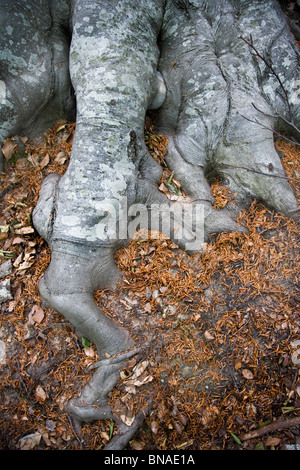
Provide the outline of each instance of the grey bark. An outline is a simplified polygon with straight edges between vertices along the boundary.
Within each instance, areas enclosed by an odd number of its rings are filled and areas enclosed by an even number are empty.
[[[6,96],[0,103],[1,123],[0,140],[17,133],[33,136],[60,117],[70,118],[75,108],[74,90],[76,97],[76,130],[69,167],[64,176],[51,175],[44,181],[38,203],[33,214],[34,226],[51,247],[51,264],[38,285],[45,304],[65,315],[80,334],[96,343],[100,357],[117,354],[132,348],[134,343],[128,332],[105,315],[93,300],[94,290],[101,288],[113,288],[120,278],[113,257],[114,253],[129,237],[119,237],[120,226],[111,224],[111,214],[116,214],[122,224],[122,203],[126,197],[127,206],[140,203],[155,211],[154,204],[167,203],[157,186],[162,170],[147,151],[144,140],[144,122],[147,109],[157,109],[157,132],[167,135],[169,143],[166,160],[192,201],[204,205],[204,235],[225,230],[243,230],[234,220],[235,212],[213,210],[208,176],[213,169],[236,194],[240,208],[255,198],[286,214],[295,214],[296,200],[273,144],[273,130],[280,129],[287,120],[299,127],[300,119],[299,94],[299,51],[290,32],[287,20],[276,1],[217,0],[213,2],[205,0],[157,0],[133,2],[128,0],[76,0],[16,2],[1,1],[2,48],[0,52],[0,80],[5,84]],[[114,363],[101,365],[78,399],[69,402],[67,409],[76,422],[112,417],[106,396],[116,383],[124,360]],[[174,232],[174,239],[184,248],[193,225],[188,225],[180,240]],[[182,206],[168,202],[167,211],[174,210],[176,220]],[[251,43],[264,59],[260,60]]]
[[[49,0],[27,1],[16,0],[12,2],[8,0],[0,0],[0,11],[1,44],[0,53],[0,139],[1,147],[4,139],[12,135],[23,135],[33,138],[37,138],[60,118],[75,119],[75,100],[70,80],[68,56],[71,34],[69,25],[70,21],[69,11],[70,7],[68,0],[55,0],[51,2]],[[0,170],[3,169],[3,158],[0,150]]]

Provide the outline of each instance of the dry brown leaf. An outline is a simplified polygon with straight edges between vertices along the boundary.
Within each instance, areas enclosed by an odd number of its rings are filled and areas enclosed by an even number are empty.
[[[174,427],[176,431],[178,434],[182,434],[183,430],[183,429],[182,425],[177,422],[175,422],[174,425]]]
[[[158,432],[159,426],[157,422],[155,421],[151,421],[151,431],[155,434],[159,433]]]
[[[213,341],[215,338],[207,329],[204,334],[205,339],[208,341]]]
[[[24,271],[28,269],[34,264],[34,260],[30,261],[25,261],[18,267],[18,271]]]
[[[141,386],[153,381],[153,376],[149,375],[144,375],[146,376],[141,376],[133,382],[133,385],[137,387]]]
[[[50,159],[49,154],[47,153],[40,163],[39,165],[41,169],[45,168],[49,163]]]
[[[242,372],[242,374],[246,379],[251,380],[255,377],[254,376],[252,372],[248,369],[243,369]]]
[[[137,392],[136,387],[133,385],[126,385],[125,387],[125,391],[130,394],[133,395],[135,395]]]
[[[145,371],[149,364],[149,362],[150,361],[146,360],[139,363],[134,367],[132,377],[131,375],[131,380],[133,380],[137,378]]]
[[[278,445],[281,441],[281,439],[276,437],[270,436],[269,435],[265,443],[266,446],[274,446]]]
[[[23,258],[23,253],[19,253],[21,254],[19,255],[18,256],[15,260],[13,264],[14,267],[17,268],[18,268]]]
[[[44,318],[44,313],[43,309],[39,306],[38,305],[34,305],[31,310],[29,314],[29,317],[28,324],[41,323]]]
[[[12,245],[21,244],[21,243],[25,243],[25,239],[24,239],[20,237],[15,237],[12,242]]]
[[[30,226],[26,226],[16,230],[15,233],[18,235],[22,235],[33,234],[35,230],[34,229],[34,228]]]
[[[65,152],[61,151],[59,153],[58,151],[57,157],[56,155],[55,162],[56,162],[60,164],[64,164],[66,162],[67,158],[67,155],[66,157]]]
[[[41,439],[42,435],[41,434],[37,432],[38,433],[31,434],[24,437],[19,441],[19,449],[22,450],[32,450],[37,446],[40,444]]]
[[[135,450],[143,450],[144,447],[143,446],[141,443],[135,440],[131,440],[130,443],[130,447]]]
[[[6,160],[9,160],[17,149],[18,147],[18,146],[15,141],[11,138],[7,138],[6,140],[5,138],[2,148],[2,152]]]
[[[120,418],[127,426],[131,426],[135,418],[135,416],[131,416],[131,414],[127,415],[128,414],[122,414],[121,416],[120,414]]]
[[[38,385],[35,391],[35,395],[36,399],[41,401],[44,402],[47,398],[46,392],[44,390],[40,385]]]
[[[33,155],[29,155],[28,157],[28,161],[32,164],[32,166],[36,168],[37,167],[39,166],[38,160],[37,156]]]
[[[109,441],[110,440],[109,435],[106,431],[101,431],[100,434],[101,438],[105,440],[105,441]]]
[[[85,355],[88,357],[95,357],[95,351],[93,347],[93,346],[89,347],[85,347],[83,348],[84,350]]]
[[[242,363],[239,361],[237,361],[234,366],[235,370],[239,370],[242,366]]]

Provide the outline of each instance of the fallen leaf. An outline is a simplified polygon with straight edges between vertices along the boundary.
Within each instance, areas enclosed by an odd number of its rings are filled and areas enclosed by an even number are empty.
[[[281,441],[281,439],[276,437],[268,436],[268,437],[265,443],[266,446],[274,446],[278,445]]]
[[[40,444],[41,439],[42,435],[39,433],[35,433],[26,436],[19,440],[19,449],[22,450],[31,450],[33,449]]]
[[[142,376],[133,382],[133,385],[138,387],[150,382],[153,380],[153,376],[149,375],[144,376],[146,377],[142,377]]]
[[[34,264],[34,260],[32,259],[29,261],[25,261],[21,264],[19,265],[18,270],[19,271],[23,271],[29,268]]]
[[[131,373],[128,370],[124,369],[125,370],[121,370],[120,373],[120,378],[123,380],[127,380],[130,376]]]
[[[159,426],[157,422],[155,421],[151,421],[151,431],[155,434],[159,433],[158,432]]]
[[[66,125],[66,123],[64,123],[60,125],[59,126],[56,130],[56,133],[60,132],[60,131],[65,129]]]
[[[133,371],[133,375],[131,376],[131,380],[133,380],[137,378],[145,371],[149,364],[149,361],[146,360],[139,363],[134,367]]]
[[[29,226],[25,227],[23,227],[19,229],[18,229],[14,232],[18,235],[25,235],[34,233],[34,228]]]
[[[87,339],[83,337],[81,339],[82,344],[84,348],[89,348],[91,346],[91,342]]]
[[[21,243],[25,243],[25,239],[24,239],[20,237],[15,237],[12,242],[12,245],[21,244]]]
[[[120,418],[123,422],[125,424],[128,426],[131,426],[135,418],[134,416],[121,415]]]
[[[234,433],[230,432],[231,435],[236,442],[240,445],[242,444],[240,440]]]
[[[23,253],[20,253],[20,254],[16,259],[13,264],[14,267],[18,268],[23,258]]]
[[[180,420],[184,427],[185,425],[186,427],[187,421],[187,419],[185,415],[181,414],[180,413],[179,418]]]
[[[41,401],[44,402],[47,398],[46,392],[44,390],[40,385],[38,385],[35,391],[35,395],[36,399]]]
[[[62,151],[60,151],[57,155],[55,159],[55,163],[56,162],[60,164],[64,164],[67,158],[64,152]]]
[[[187,441],[175,446],[176,449],[184,449],[189,446],[191,446],[194,442],[194,440],[192,439],[188,441]]]
[[[143,445],[139,442],[135,440],[131,440],[130,443],[130,447],[135,450],[143,450]]]
[[[251,380],[254,378],[253,373],[248,369],[243,369],[242,372],[242,374],[246,379]]]
[[[174,425],[174,427],[176,431],[178,434],[182,434],[183,428],[178,422],[175,422]]]
[[[110,439],[110,438],[107,432],[105,431],[101,431],[100,434],[101,438],[107,441],[111,440]]]
[[[258,445],[257,443],[254,450],[264,450],[264,446],[263,442],[259,442]]]
[[[43,309],[39,306],[38,305],[34,305],[29,313],[29,317],[28,324],[41,323],[44,318],[44,313]]]
[[[300,340],[296,340],[291,343],[291,345],[293,348],[297,348],[296,351],[294,351],[291,357],[292,362],[296,365],[300,365]]]
[[[93,347],[91,346],[89,347],[84,347],[84,352],[86,356],[90,357],[94,357],[95,355],[95,351]]]
[[[210,332],[206,330],[204,334],[204,336],[207,341],[211,341],[215,339],[215,338]]]
[[[4,233],[0,233],[0,241],[3,241],[7,239],[8,237],[8,233],[6,232]]]
[[[17,149],[18,147],[18,146],[11,138],[7,138],[6,140],[5,138],[2,148],[2,152],[6,160],[9,160]]]
[[[28,156],[28,160],[32,165],[32,166],[36,168],[37,167],[39,166],[38,160],[36,156],[34,155],[30,155]]]
[[[8,311],[11,313],[14,309],[17,303],[15,300],[12,300],[12,301],[8,303]]]
[[[43,440],[48,447],[52,446],[51,445],[51,440],[49,438],[49,434],[46,432],[42,434],[42,436]]]
[[[49,163],[50,159],[48,152],[45,157],[42,160],[39,165],[41,169],[45,168]]]
[[[136,387],[133,385],[126,385],[125,388],[125,390],[127,393],[135,395],[136,393]]]

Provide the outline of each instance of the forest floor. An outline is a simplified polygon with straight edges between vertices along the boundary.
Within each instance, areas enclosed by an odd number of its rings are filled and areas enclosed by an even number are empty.
[[[105,312],[129,329],[139,345],[149,342],[143,356],[130,360],[110,398],[114,413],[130,426],[138,410],[152,402],[152,407],[142,426],[129,443],[128,450],[182,450],[285,449],[287,445],[300,445],[300,342],[299,225],[291,219],[269,210],[255,200],[249,209],[240,212],[239,221],[249,232],[242,234],[236,232],[213,235],[198,254],[189,256],[164,236],[151,239],[140,233],[125,247],[116,253],[115,259],[123,275],[123,282],[115,292],[97,291],[94,296]],[[84,442],[80,442],[64,410],[64,406],[68,399],[79,394],[82,387],[93,373],[86,370],[97,361],[96,348],[85,338],[78,338],[69,323],[59,314],[42,307],[37,285],[50,260],[50,249],[32,227],[31,217],[43,178],[51,172],[63,173],[67,167],[71,151],[75,124],[59,124],[46,134],[41,145],[32,146],[23,138],[8,139],[5,144],[7,163],[2,188],[0,224],[0,296],[0,449],[89,450],[103,449],[118,430],[111,420],[82,425]],[[299,200],[300,147],[278,138],[276,144],[287,174]],[[146,141],[150,152],[163,166],[166,138],[155,135],[149,123],[146,132]],[[234,202],[234,197],[216,180],[211,187],[218,210]],[[174,194],[166,184],[171,174],[166,167],[159,187],[171,198],[181,198],[180,183],[172,179]]]

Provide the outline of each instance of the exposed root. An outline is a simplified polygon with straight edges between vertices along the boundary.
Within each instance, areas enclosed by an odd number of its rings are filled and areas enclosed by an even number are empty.
[[[127,426],[125,423],[120,424],[117,434],[114,436],[104,448],[104,450],[120,450],[124,449],[130,440],[137,431],[140,426],[143,422],[145,418],[149,413],[153,405],[153,402],[151,402],[143,409],[137,414],[131,426]]]
[[[88,370],[92,370],[99,367],[113,365],[123,361],[129,359],[140,352],[141,352],[142,348],[135,348],[135,349],[122,353],[116,355],[111,358],[105,359],[98,361],[90,366]]]

